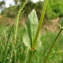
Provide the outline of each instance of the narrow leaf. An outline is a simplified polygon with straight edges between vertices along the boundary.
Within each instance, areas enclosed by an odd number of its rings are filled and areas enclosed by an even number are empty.
[[[63,17],[62,17],[59,22],[59,27],[62,28],[63,28]]]

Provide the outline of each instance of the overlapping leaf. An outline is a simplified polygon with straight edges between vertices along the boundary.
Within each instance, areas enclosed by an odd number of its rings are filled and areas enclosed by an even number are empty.
[[[63,17],[62,17],[59,22],[59,27],[63,29]]]

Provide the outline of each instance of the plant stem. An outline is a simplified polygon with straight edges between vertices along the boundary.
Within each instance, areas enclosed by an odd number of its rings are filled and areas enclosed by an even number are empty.
[[[57,40],[59,36],[62,31],[62,28],[61,28],[58,34],[54,40],[46,56],[43,63],[46,63],[49,55],[56,42],[56,40]]]
[[[32,61],[35,51],[31,50],[29,50],[29,52],[28,56],[29,54],[28,58],[28,62],[26,63],[32,63]]]
[[[46,9],[48,2],[48,0],[44,0],[44,3],[43,8],[41,14],[41,16],[39,22],[38,28],[36,34],[32,47],[32,49],[36,49],[35,48],[37,41],[40,31],[40,30],[42,26],[43,21]]]
[[[16,25],[15,30],[14,41],[14,45],[16,45],[17,36],[18,28],[19,21],[20,17],[20,15],[27,2],[28,1],[25,1],[22,7],[19,9],[17,17]],[[15,63],[16,63],[16,53],[15,46],[13,46],[15,59]]]
[[[20,15],[27,2],[25,0],[25,2],[21,8],[20,8],[18,12],[16,24],[15,31],[15,39],[14,39],[16,43],[17,34],[19,21]]]

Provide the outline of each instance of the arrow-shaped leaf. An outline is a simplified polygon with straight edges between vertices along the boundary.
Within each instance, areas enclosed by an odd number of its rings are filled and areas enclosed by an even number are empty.
[[[23,36],[23,41],[26,46],[31,49],[35,35],[37,30],[38,24],[38,19],[36,13],[37,12],[33,9],[32,11],[28,16],[25,27],[25,32]],[[38,37],[37,44],[36,48],[40,47],[41,45],[40,37],[39,39]]]

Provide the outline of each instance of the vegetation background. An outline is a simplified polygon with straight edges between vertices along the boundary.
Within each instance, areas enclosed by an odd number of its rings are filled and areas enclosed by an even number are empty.
[[[0,63],[13,63],[15,59],[12,59],[15,57],[12,57],[12,51],[13,47],[12,49],[13,46],[11,42],[13,42],[13,33],[14,35],[13,29],[14,28],[10,27],[15,25],[15,23],[18,12],[20,8],[24,4],[25,0],[14,0],[15,4],[16,5],[13,5],[9,4],[11,5],[7,8],[8,7],[5,7],[6,2],[5,4],[5,0],[1,0],[3,1],[0,1],[0,7],[1,11],[0,16]],[[58,32],[59,28],[58,29],[58,24],[59,20],[63,17],[63,0],[49,0],[49,1],[45,15],[42,29],[41,30],[42,34],[41,36],[41,40],[43,44],[43,48],[45,48],[39,52],[40,51],[35,52],[37,53],[35,54],[32,62],[35,63],[42,63],[43,58],[45,57],[47,53],[46,53],[48,50],[50,46]],[[22,36],[24,32],[24,29],[22,34],[22,30],[21,32],[23,26],[25,25],[26,19],[28,15],[32,10],[33,9],[35,9],[37,13],[38,19],[40,19],[41,11],[41,10],[43,7],[43,2],[45,1],[41,1],[39,0],[38,2],[34,3],[30,0],[29,1],[26,5],[22,11],[22,16],[20,16],[19,25],[18,31],[18,35],[17,42],[18,42],[20,43],[15,44],[17,51],[17,56],[16,54],[17,62],[15,63],[24,63],[26,62],[26,58],[25,60],[27,54],[26,51],[27,53],[26,49],[27,49],[23,43],[22,41],[21,43],[22,39]],[[57,42],[52,50],[48,59],[48,62],[46,63],[63,63],[63,33],[61,33],[59,38],[58,38]],[[10,35],[11,33],[11,37]]]
[[[13,5],[13,6],[10,4],[10,6],[7,9],[5,6],[6,3],[5,3],[5,0],[0,1],[0,9],[1,9],[0,18],[2,17],[5,17],[3,18],[3,21],[1,21],[2,19],[0,19],[0,22],[3,22],[5,20],[5,22],[7,23],[7,21],[9,22],[9,19],[10,21],[15,21],[13,20],[17,16],[18,11],[21,5],[22,6],[25,0],[14,0],[15,3],[15,5]],[[59,0],[57,1],[57,0],[53,0],[51,1],[51,0],[49,0],[49,4],[48,4],[48,7],[47,7],[46,14],[45,14],[45,18],[44,18],[45,22],[44,23],[46,23],[50,21],[51,22],[50,20],[55,18],[61,18],[63,16],[63,3],[62,4],[63,0]],[[35,9],[37,13],[38,18],[40,18],[41,10],[43,6],[43,1],[41,1],[40,0],[37,2],[36,3],[33,3],[32,1],[29,1],[26,5],[23,11],[23,17],[24,19],[23,20],[25,20],[28,14],[32,11],[32,9]],[[6,19],[8,19],[8,20],[6,20]],[[20,5],[20,4],[22,4]],[[5,19],[5,18],[7,18]],[[11,11],[11,12],[10,12]]]

